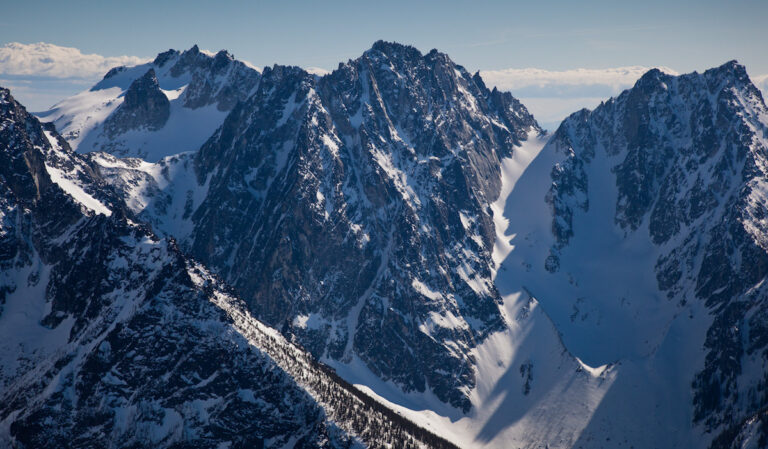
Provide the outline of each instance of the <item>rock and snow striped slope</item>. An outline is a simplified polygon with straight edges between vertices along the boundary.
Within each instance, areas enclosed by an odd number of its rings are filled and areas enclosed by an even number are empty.
[[[83,158],[71,151],[54,131],[47,130],[4,90],[0,89],[0,366],[0,447],[67,447],[80,445],[106,447],[233,447],[322,448],[380,447],[453,448],[451,444],[417,427],[366,398],[316,362],[309,355],[251,317],[226,286],[183,255],[172,240],[157,238],[147,227],[130,219],[130,214],[95,171],[89,171]]]

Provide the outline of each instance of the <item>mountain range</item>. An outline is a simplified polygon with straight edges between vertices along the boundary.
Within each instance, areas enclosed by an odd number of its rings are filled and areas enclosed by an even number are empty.
[[[379,40],[361,56],[324,75],[285,65],[254,69],[226,53],[168,50],[146,65],[113,68],[97,85],[33,117],[5,91],[0,91],[1,213],[0,354],[0,437],[11,447],[132,447],[338,447],[764,447],[768,442],[768,196],[768,110],[761,94],[738,62],[681,76],[650,70],[631,88],[594,109],[574,112],[552,133],[545,132],[519,100],[486,84],[442,53]]]

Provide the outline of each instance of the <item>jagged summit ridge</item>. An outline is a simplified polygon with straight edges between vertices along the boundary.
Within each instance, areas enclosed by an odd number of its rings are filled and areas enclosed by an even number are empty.
[[[145,129],[149,131],[156,131],[162,128],[167,122],[170,115],[170,101],[160,88],[154,69],[150,68],[143,76],[132,82],[124,94],[123,104],[115,110],[113,114],[108,117],[103,126],[105,131],[110,138],[115,138],[128,131],[134,129],[138,130]]]

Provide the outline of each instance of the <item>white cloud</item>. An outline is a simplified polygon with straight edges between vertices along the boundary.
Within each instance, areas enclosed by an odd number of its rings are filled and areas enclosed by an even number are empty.
[[[762,92],[764,100],[768,102],[768,73],[763,75],[759,75],[752,78],[754,83]]]
[[[46,77],[59,78],[90,78],[101,77],[111,68],[122,65],[130,66],[140,64],[147,61],[147,59],[134,56],[121,56],[107,57],[96,54],[84,54],[77,48],[59,46],[48,43],[42,43],[24,44],[13,42],[0,47],[0,74],[5,75]]]
[[[308,73],[320,76],[323,76],[331,73],[332,72],[328,70],[323,68],[315,67],[308,67],[304,68]]]
[[[602,101],[619,94],[623,90],[632,86],[650,68],[641,66],[629,66],[603,69],[577,69],[554,71],[534,68],[491,70],[479,72],[487,84],[512,93],[529,109],[544,128],[554,130],[562,120],[570,114],[582,108],[594,108]],[[658,69],[670,74],[677,74],[674,70],[664,67]]]
[[[551,131],[556,130],[562,120],[571,114],[584,108],[593,109],[606,99],[605,97],[580,97],[572,98],[550,97],[519,97],[518,100],[532,113],[539,124],[545,129]]]

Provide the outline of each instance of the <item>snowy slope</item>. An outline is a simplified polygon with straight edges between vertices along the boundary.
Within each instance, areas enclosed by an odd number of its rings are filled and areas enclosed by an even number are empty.
[[[653,245],[642,245],[642,234],[626,237],[615,229],[613,218],[600,207],[615,204],[615,188],[605,180],[605,174],[611,171],[597,159],[587,172],[591,194],[588,199],[592,216],[573,221],[580,231],[573,237],[572,259],[561,258],[559,271],[553,275],[545,269],[549,250],[557,241],[552,232],[552,210],[546,199],[552,185],[551,172],[566,159],[552,139],[524,171],[504,201],[506,222],[499,223],[500,241],[510,243],[497,249],[500,262],[496,283],[503,295],[535,294],[543,313],[551,320],[565,348],[586,366],[600,370],[609,367],[610,380],[583,402],[592,404],[583,414],[571,443],[563,445],[550,441],[551,447],[676,447],[698,444],[691,431],[681,432],[692,427],[690,412],[692,400],[689,390],[694,365],[702,358],[696,350],[702,343],[708,319],[701,304],[691,304],[683,313],[657,289],[653,270],[655,263]],[[704,321],[691,323],[690,314]],[[552,425],[544,420],[544,429]]]
[[[200,205],[206,196],[208,188],[207,181],[199,185],[194,168],[194,153],[183,153],[166,157],[154,163],[135,158],[118,158],[108,153],[94,152],[83,156],[97,167],[104,179],[121,192],[127,206],[143,220],[151,225],[156,232],[184,241],[193,230],[192,214]]]

